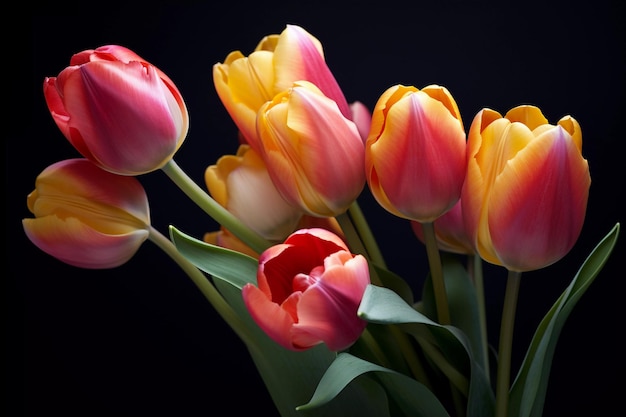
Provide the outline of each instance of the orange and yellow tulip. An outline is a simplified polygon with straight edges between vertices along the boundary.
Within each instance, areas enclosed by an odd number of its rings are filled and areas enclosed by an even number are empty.
[[[562,117],[556,125],[549,124],[539,108],[528,104],[512,108],[503,118],[498,112],[487,108],[480,111],[473,120],[468,136],[468,172],[462,195],[464,217],[469,236],[479,255],[486,261],[520,272],[543,268],[561,259],[575,244],[583,225],[591,180],[587,161],[582,155],[582,134],[578,122],[570,116]]]
[[[105,170],[122,175],[137,175],[153,171],[162,167],[171,159],[183,142],[187,134],[189,121],[186,106],[179,91],[172,81],[163,72],[128,49],[117,45],[108,45],[92,50],[86,50],[76,54],[71,58],[69,66],[59,73],[58,77],[47,77],[44,81],[44,95],[52,117],[63,134],[82,155]]]
[[[345,349],[354,343],[368,324],[356,314],[366,287],[370,282],[368,263],[362,255],[352,255],[340,237],[325,229],[300,229],[288,237],[284,243],[271,247],[260,255],[257,277],[258,287],[250,283],[243,287],[242,294],[246,307],[257,324],[276,342],[287,349],[297,351],[308,349],[324,342],[330,350],[337,351]]]
[[[452,208],[459,200],[466,171],[466,137],[458,107],[453,97],[445,87],[431,85],[419,90],[412,86],[396,85],[386,90],[380,97],[372,113],[371,128],[366,143],[365,159],[367,180],[369,187],[379,204],[394,215],[420,222],[431,222]]]
[[[275,95],[291,87],[294,82],[304,80],[312,82],[327,96],[336,102],[344,117],[350,118],[350,110],[344,95],[325,61],[322,46],[318,39],[297,25],[288,25],[279,35],[275,34],[264,37],[249,56],[245,56],[239,51],[230,52],[223,63],[218,63],[213,66],[213,82],[219,97],[247,143],[254,149],[260,151],[256,129],[256,119],[258,111],[266,102],[273,99]]]
[[[128,261],[149,236],[150,220],[148,200],[145,192],[139,181],[133,177],[116,175],[101,169],[86,159],[71,159],[58,162],[48,167],[36,178],[36,189],[27,196],[28,208],[36,217],[23,219],[23,227],[28,238],[43,251],[68,264],[83,268],[100,269],[117,267]]]
[[[293,87],[277,95],[260,109],[257,121],[257,130],[261,144],[261,153],[273,182],[286,200],[310,215],[321,217],[329,217],[344,213],[359,195],[365,185],[364,166],[364,145],[355,123],[345,117],[339,109],[335,101],[327,97],[314,84],[304,81],[294,83]]]
[[[219,158],[217,164],[209,166],[205,172],[205,180],[208,189],[213,198],[247,226],[271,242],[282,242],[288,235],[294,231],[303,213],[300,209],[295,206],[288,204],[280,194],[271,180],[265,164],[256,151],[244,144],[239,147],[236,155],[225,155]]]

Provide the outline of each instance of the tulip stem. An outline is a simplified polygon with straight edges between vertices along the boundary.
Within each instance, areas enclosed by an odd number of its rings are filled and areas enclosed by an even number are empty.
[[[509,271],[507,280],[500,331],[499,341],[496,389],[496,417],[506,417],[508,413],[508,406],[510,382],[510,374],[513,332],[515,320],[517,302],[521,278],[521,272]]]
[[[260,253],[272,245],[266,240],[249,228],[216,201],[206,192],[201,188],[183,171],[172,158],[161,170],[193,201],[216,221],[256,252]]]
[[[433,222],[424,222],[422,224],[427,253],[434,293],[438,320],[440,324],[447,325],[451,323],[446,290],[442,267],[441,259],[437,243]]]
[[[246,344],[250,341],[244,323],[228,303],[227,303],[213,284],[206,276],[176,249],[175,245],[155,228],[150,225],[149,235],[149,239],[175,261],[188,276],[225,321],[233,330]]]
[[[478,308],[480,330],[482,343],[483,367],[488,382],[490,378],[489,355],[489,351],[487,335],[486,314],[486,310],[484,290],[484,283],[482,267],[482,260],[479,255],[476,254],[472,255],[468,255],[468,259],[470,272],[473,279],[474,286],[476,291]]]
[[[348,214],[369,255],[371,260],[382,268],[386,268],[386,264],[380,250],[367,221],[357,201],[355,200],[348,209]]]

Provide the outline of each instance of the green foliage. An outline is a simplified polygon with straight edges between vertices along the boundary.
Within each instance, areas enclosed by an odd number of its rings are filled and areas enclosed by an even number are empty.
[[[597,245],[585,261],[572,281],[539,324],[518,374],[511,388],[509,406],[509,417],[541,417],[547,389],[552,360],[560,333],[573,308],[597,276],[608,259],[616,243],[620,226],[618,222],[614,227]]]

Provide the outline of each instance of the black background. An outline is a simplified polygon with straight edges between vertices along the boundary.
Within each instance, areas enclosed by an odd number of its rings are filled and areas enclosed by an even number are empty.
[[[624,35],[623,3],[600,0],[579,5],[557,3],[494,5],[483,2],[406,3],[403,7],[388,1],[365,7],[361,2],[308,3],[286,6],[273,2],[254,7],[233,3],[180,2],[176,6],[163,3],[140,7],[110,4],[103,10],[72,9],[73,15],[58,15],[58,6],[39,9],[50,14],[28,15],[6,39],[12,44],[16,38],[27,40],[3,65],[16,75],[4,78],[10,97],[5,124],[9,127],[6,154],[8,275],[5,279],[5,351],[7,416],[133,416],[156,415],[198,416],[213,415],[225,405],[238,414],[273,413],[271,402],[243,346],[174,263],[148,241],[128,264],[113,270],[87,271],[65,265],[38,250],[24,235],[20,219],[30,216],[25,201],[39,172],[58,160],[79,156],[54,125],[41,95],[44,76],[57,76],[73,53],[107,44],[124,44],[168,74],[181,90],[190,112],[190,135],[174,159],[202,186],[204,169],[223,154],[236,151],[236,132],[213,88],[211,68],[235,48],[248,55],[264,35],[281,32],[287,23],[301,25],[322,42],[327,61],[349,101],[360,100],[372,109],[380,93],[399,82],[421,88],[432,83],[448,86],[458,103],[467,129],[475,113],[487,106],[503,113],[521,103],[537,104],[552,123],[568,113],[579,121],[583,130],[583,151],[590,164],[592,183],[585,226],[574,249],[558,264],[523,275],[515,329],[514,370],[520,363],[535,327],[574,275],[585,257],[616,223],[624,221]],[[624,239],[622,235],[610,261],[574,310],[561,334],[552,366],[545,416],[607,415],[623,406],[624,347],[621,340],[624,327]],[[415,240],[407,224],[382,211],[364,191],[361,203],[391,268],[406,277],[419,290],[427,268],[422,244]],[[169,223],[197,237],[217,227],[159,171],[140,177],[150,198],[153,225],[165,233]],[[496,344],[505,278],[504,270],[485,265],[491,343]]]

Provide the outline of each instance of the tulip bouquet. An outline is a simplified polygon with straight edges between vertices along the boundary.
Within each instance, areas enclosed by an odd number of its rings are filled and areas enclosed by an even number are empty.
[[[420,88],[399,84],[386,89],[371,110],[358,101],[349,104],[327,64],[320,41],[298,25],[287,25],[281,33],[265,36],[249,56],[234,50],[212,68],[215,89],[238,131],[238,151],[207,164],[204,187],[197,185],[173,159],[188,134],[189,118],[184,99],[172,79],[127,47],[108,45],[74,54],[67,68],[44,81],[44,98],[57,127],[82,156],[58,162],[42,170],[26,203],[35,217],[22,220],[25,233],[37,247],[63,262],[81,268],[113,268],[128,262],[147,239],[179,265],[247,348],[280,416],[541,416],[558,335],[572,309],[601,270],[618,239],[619,223],[600,241],[539,324],[519,370],[510,369],[517,296],[522,273],[544,268],[562,259],[576,243],[584,221],[591,179],[588,164],[582,153],[582,129],[573,117],[565,116],[552,125],[535,105],[520,105],[502,114],[487,107],[477,113],[466,132],[455,98],[447,88],[436,84]],[[403,218],[425,246],[429,267],[419,300],[407,280],[388,268],[357,200],[366,187],[389,215]],[[166,235],[150,225],[149,198],[140,181],[141,176],[161,169],[181,190],[221,226],[203,236],[191,236],[171,225]],[[507,277],[498,347],[488,346],[482,268],[483,261],[501,267]]]

